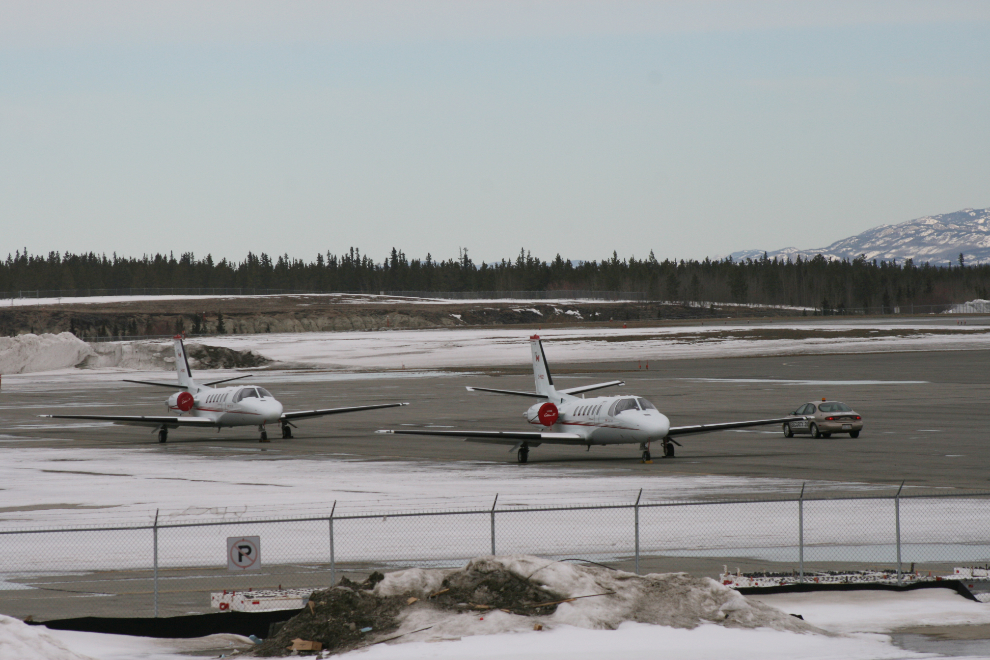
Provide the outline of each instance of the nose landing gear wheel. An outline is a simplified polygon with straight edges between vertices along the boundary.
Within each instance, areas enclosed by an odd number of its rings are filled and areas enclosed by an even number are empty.
[[[168,434],[167,429],[161,429],[158,433],[158,443],[166,443]]]
[[[292,439],[292,434],[291,427],[287,424],[282,426],[282,439]]]
[[[673,443],[666,443],[663,448],[664,458],[673,458],[675,455],[675,451]]]
[[[645,449],[642,453],[642,461],[645,463],[652,463],[650,451]]]
[[[524,464],[528,462],[528,448],[522,447],[517,452],[517,462],[520,464]]]
[[[269,442],[267,434],[265,430],[261,431],[260,438],[259,442],[264,443],[265,443]]]

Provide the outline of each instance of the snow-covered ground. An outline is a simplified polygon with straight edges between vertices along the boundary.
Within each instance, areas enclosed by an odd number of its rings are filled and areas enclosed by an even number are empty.
[[[698,325],[655,328],[592,328],[546,329],[538,331],[545,340],[550,363],[582,363],[628,361],[654,362],[677,359],[779,355],[990,349],[990,331],[960,328],[954,324],[863,324],[770,323],[731,325]],[[275,362],[274,368],[311,368],[348,371],[463,368],[516,365],[527,361],[529,331],[515,328],[489,329],[441,329],[371,332],[337,332],[262,334],[200,338],[189,341],[257,353]],[[100,360],[93,361],[94,349],[66,332],[59,335],[27,335],[0,339],[0,373],[5,375],[56,371],[97,364],[103,371],[149,369],[151,364],[164,364],[158,357],[164,342],[140,341],[122,343],[126,350],[108,352],[102,344]],[[801,338],[773,338],[772,332],[799,331],[808,335]]]
[[[118,525],[150,525],[156,516],[162,526],[221,521],[227,525],[161,529],[160,566],[215,566],[222,538],[240,533],[267,537],[266,564],[325,561],[328,552],[326,519],[335,501],[337,561],[369,561],[407,565],[411,561],[449,565],[490,548],[490,509],[498,493],[497,544],[499,552],[610,558],[628,557],[633,551],[633,502],[644,487],[642,504],[768,493],[795,497],[802,484],[791,480],[704,476],[643,477],[631,475],[604,475],[588,469],[532,466],[525,471],[505,470],[502,464],[370,462],[339,456],[326,460],[280,459],[274,449],[252,457],[211,457],[154,449],[44,449],[25,446],[7,454],[0,468],[0,483],[4,484],[3,530]],[[640,507],[641,550],[646,554],[755,558],[797,563],[797,501]],[[143,530],[107,533],[87,531],[2,535],[0,545],[4,558],[0,578],[63,571],[148,568],[151,558],[150,536]],[[894,510],[890,499],[805,501],[805,560],[894,562]],[[904,562],[942,561],[981,562],[990,559],[984,529],[970,522],[987,514],[985,501],[960,498],[939,500],[907,499],[900,504]],[[806,497],[834,489],[872,491],[871,485],[808,483]],[[625,505],[623,509],[524,511],[533,507]],[[402,517],[399,512],[475,511],[432,517]],[[319,518],[323,521],[257,522],[268,518]]]
[[[659,657],[693,660],[728,658],[739,660],[833,660],[841,658],[852,660],[913,659],[945,657],[898,648],[887,633],[907,626],[990,624],[990,606],[968,601],[949,590],[934,589],[906,593],[874,592],[818,593],[749,597],[750,608],[761,602],[785,613],[801,614],[807,623],[828,633],[796,632],[769,627],[745,628],[706,623],[693,628],[679,628],[629,621],[612,630],[581,626],[577,621],[556,624],[543,631],[523,630],[519,618],[501,613],[458,616],[436,631],[432,641],[419,641],[413,636],[351,652],[342,657],[357,660],[403,660],[476,658],[486,660],[598,660],[615,657],[637,660],[654,660]],[[229,654],[229,649],[246,646],[244,637],[226,636],[189,640],[165,640],[52,630],[30,626],[0,616],[0,660],[176,660],[209,649]],[[592,605],[593,597],[558,609],[565,620],[584,613],[577,606]],[[987,653],[979,652],[966,656],[955,653],[953,657],[987,657]]]

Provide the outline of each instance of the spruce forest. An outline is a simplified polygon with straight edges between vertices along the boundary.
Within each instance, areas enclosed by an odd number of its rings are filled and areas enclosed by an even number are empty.
[[[862,257],[851,261],[827,260],[820,256],[808,260],[784,261],[766,259],[750,260],[658,261],[651,252],[645,259],[620,258],[614,253],[607,260],[573,263],[559,255],[547,262],[522,249],[514,260],[476,264],[464,249],[457,260],[409,259],[401,250],[393,249],[387,259],[377,261],[353,248],[342,254],[318,254],[313,261],[249,253],[243,261],[214,260],[210,255],[198,260],[193,253],[130,257],[52,252],[45,256],[18,251],[0,265],[0,296],[63,296],[124,293],[134,289],[245,289],[244,293],[276,290],[286,292],[467,292],[560,291],[563,297],[570,291],[640,292],[651,300],[703,303],[740,303],[815,307],[832,314],[859,308],[890,308],[908,305],[943,305],[990,297],[990,265],[965,265],[937,267],[926,264],[869,261]]]

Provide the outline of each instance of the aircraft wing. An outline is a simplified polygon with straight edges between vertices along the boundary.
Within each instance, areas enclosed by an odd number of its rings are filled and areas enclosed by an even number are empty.
[[[542,394],[527,392],[506,390],[486,388],[468,386],[465,388],[469,391],[477,391],[494,393],[544,399],[548,398],[547,394]]]
[[[576,387],[557,391],[560,393],[573,395],[609,387],[616,386],[623,386],[625,385],[624,381],[617,380],[590,385]]]
[[[706,433],[741,428],[770,425],[796,421],[803,419],[799,417],[786,417],[782,418],[759,420],[698,425],[675,427],[671,427],[668,432],[668,437],[682,435]]]
[[[304,411],[298,411],[283,413],[281,420],[287,421],[305,418],[370,410],[406,406],[410,403],[390,403],[388,404],[380,404],[361,406],[335,408]]]
[[[462,438],[469,442],[474,442],[494,444],[518,445],[525,442],[529,445],[534,446],[545,443],[550,444],[585,444],[585,438],[580,435],[572,433],[496,431],[454,431],[442,430],[410,429],[408,430],[379,430],[375,433],[384,434],[395,434],[441,436]]]
[[[102,415],[41,415],[40,417],[55,419],[68,419],[111,422],[115,424],[173,428],[186,427],[213,427],[217,424],[212,420],[202,417],[156,416],[124,416]]]

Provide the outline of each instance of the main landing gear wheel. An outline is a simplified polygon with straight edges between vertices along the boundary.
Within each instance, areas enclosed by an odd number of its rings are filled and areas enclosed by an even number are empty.
[[[517,452],[517,462],[520,464],[524,464],[528,462],[528,454],[529,450],[525,447],[521,447]]]
[[[810,433],[813,438],[818,439],[822,437],[822,435],[817,425],[812,423],[810,427]]]
[[[168,433],[167,429],[160,429],[158,433],[158,443],[167,443],[167,437]]]
[[[783,434],[785,438],[793,438],[794,434],[790,427],[789,423],[783,423]]]
[[[260,436],[260,438],[259,442],[264,443],[270,442],[269,441],[266,430],[262,430]]]
[[[282,425],[282,439],[292,439],[292,433],[291,428],[288,424]]]
[[[664,458],[673,458],[675,455],[675,451],[673,443],[666,443],[663,448]]]

